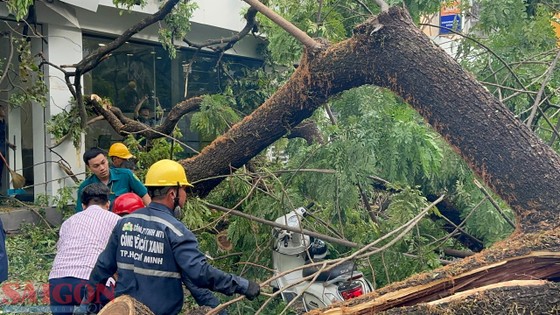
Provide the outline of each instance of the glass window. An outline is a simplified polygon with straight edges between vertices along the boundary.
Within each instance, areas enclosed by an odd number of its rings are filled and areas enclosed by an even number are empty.
[[[162,120],[173,106],[186,98],[206,94],[217,93],[224,86],[226,77],[221,72],[217,66],[220,56],[216,54],[210,54],[183,49],[177,52],[177,58],[171,59],[166,51],[160,46],[148,43],[134,42],[128,42],[114,52],[94,69],[84,77],[84,90],[86,94],[94,93],[104,98],[108,98],[128,116],[133,118],[136,106],[145,99],[140,108],[147,108],[144,112],[158,123]],[[98,146],[107,150],[111,143],[122,139],[105,121],[95,122],[95,127],[89,129],[85,147]],[[209,143],[213,139],[200,139],[199,135],[192,132],[189,127],[189,114],[179,121],[178,125],[183,135],[182,141],[194,150],[185,149],[183,157],[191,155]],[[94,36],[84,35],[84,55],[108,43],[110,39]],[[251,67],[259,67],[262,61],[232,56],[223,56],[221,62],[234,62],[240,65]],[[159,105],[163,111],[163,117],[155,117],[154,113]]]

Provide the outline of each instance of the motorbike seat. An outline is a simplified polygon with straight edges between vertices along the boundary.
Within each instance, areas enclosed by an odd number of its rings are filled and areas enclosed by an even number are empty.
[[[326,281],[331,280],[341,275],[345,274],[349,274],[353,272],[356,268],[356,264],[352,261],[347,261],[329,270],[321,272],[317,277],[315,281]],[[303,278],[314,274],[320,270],[320,266],[312,266],[308,267],[305,267],[302,271]]]

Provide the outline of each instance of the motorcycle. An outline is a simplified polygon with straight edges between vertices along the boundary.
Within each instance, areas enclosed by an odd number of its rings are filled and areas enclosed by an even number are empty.
[[[273,228],[273,248],[272,257],[275,276],[280,276],[270,283],[274,290],[281,290],[281,297],[287,304],[296,298],[301,297],[305,311],[326,307],[334,303],[354,298],[373,291],[371,283],[365,278],[362,273],[356,270],[356,264],[350,260],[318,274],[320,267],[316,265],[304,267],[312,262],[321,262],[328,254],[327,244],[320,239],[311,237],[302,233],[293,232],[301,229],[302,220],[308,211],[302,206],[274,220],[278,224],[294,228],[290,231],[277,227]]]

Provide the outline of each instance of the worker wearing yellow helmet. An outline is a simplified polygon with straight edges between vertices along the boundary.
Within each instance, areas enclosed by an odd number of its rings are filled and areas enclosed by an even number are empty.
[[[136,157],[132,154],[131,154],[126,145],[120,142],[115,142],[117,143],[112,144],[109,150],[108,154],[114,167],[119,168],[127,168],[133,170],[135,169],[135,164],[133,160]]]
[[[153,201],[146,207],[138,210],[122,218],[117,224],[104,252],[100,255],[95,267],[91,274],[89,284],[94,286],[111,276],[114,272],[118,272],[115,296],[129,295],[145,305],[156,314],[179,314],[183,305],[183,284],[190,290],[199,305],[216,306],[220,303],[209,290],[220,292],[227,295],[242,294],[252,300],[260,294],[260,285],[237,275],[227,273],[214,267],[207,262],[204,254],[200,252],[198,242],[194,234],[176,218],[179,209],[183,208],[187,198],[187,187],[192,186],[187,179],[184,167],[177,162],[164,159],[153,164],[146,173],[145,184]]]

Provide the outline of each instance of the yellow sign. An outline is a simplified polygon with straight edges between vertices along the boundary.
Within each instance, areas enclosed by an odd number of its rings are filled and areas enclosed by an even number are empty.
[[[551,22],[555,32],[556,36],[558,40],[558,44],[560,47],[560,13],[556,13],[558,14],[555,14]]]
[[[455,15],[460,14],[461,12],[460,6],[461,2],[459,1],[453,1],[441,6],[440,12],[440,16]]]

